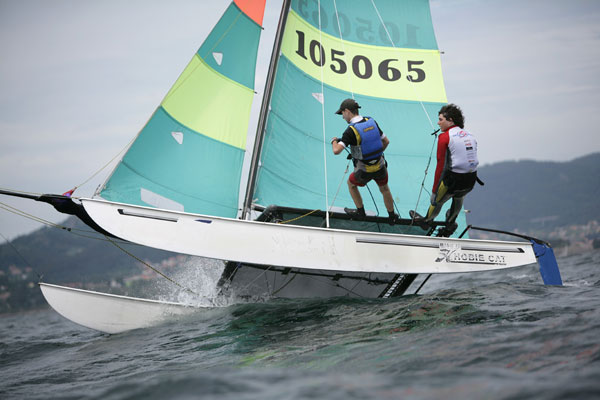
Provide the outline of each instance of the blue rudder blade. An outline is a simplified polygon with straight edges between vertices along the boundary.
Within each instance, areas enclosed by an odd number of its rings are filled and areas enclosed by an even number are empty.
[[[562,281],[558,265],[552,248],[546,244],[542,244],[532,240],[533,249],[538,262],[541,275],[545,285],[562,285]]]

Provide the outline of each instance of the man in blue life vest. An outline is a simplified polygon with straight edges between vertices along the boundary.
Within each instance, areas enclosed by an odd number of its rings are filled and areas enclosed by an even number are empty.
[[[446,215],[447,226],[440,231],[440,236],[450,236],[457,228],[456,220],[463,205],[464,198],[473,188],[476,182],[483,184],[477,177],[478,158],[477,153],[477,142],[474,136],[464,129],[464,119],[462,111],[459,107],[453,104],[449,104],[442,107],[439,112],[438,125],[442,133],[438,136],[437,157],[437,163],[429,208],[427,214],[424,218],[411,211],[411,215],[417,223],[426,225],[435,219],[445,202],[452,198],[452,204]]]
[[[400,218],[394,211],[394,204],[392,195],[388,185],[388,174],[383,153],[389,144],[389,140],[380,128],[375,120],[369,117],[363,117],[358,114],[359,104],[353,99],[345,99],[335,113],[342,116],[349,125],[341,139],[334,137],[331,142],[334,155],[340,154],[349,144],[355,168],[347,182],[351,196],[356,206],[356,210],[345,208],[346,213],[357,219],[363,219],[366,215],[362,198],[358,188],[365,186],[372,178],[376,182],[383,196],[384,202],[389,215],[389,223],[394,224]]]

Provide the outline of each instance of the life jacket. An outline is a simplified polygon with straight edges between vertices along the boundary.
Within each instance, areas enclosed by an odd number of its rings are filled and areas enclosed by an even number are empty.
[[[381,138],[381,133],[377,126],[375,120],[369,117],[365,117],[365,121],[354,123],[349,125],[356,135],[357,146],[351,146],[351,151],[352,157],[365,163],[379,159],[383,153],[383,144]]]
[[[476,171],[479,164],[477,154],[477,142],[474,136],[464,129],[454,126],[448,132],[449,138],[449,142],[448,146],[450,158],[450,162],[448,166],[451,171],[457,173],[470,173]]]

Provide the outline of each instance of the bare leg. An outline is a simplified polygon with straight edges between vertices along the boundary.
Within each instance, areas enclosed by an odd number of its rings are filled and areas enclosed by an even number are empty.
[[[394,208],[393,199],[391,192],[388,185],[386,184],[378,187],[383,196],[385,206],[389,214],[394,212]]]
[[[357,208],[362,208],[363,206],[363,201],[360,193],[357,186],[353,184],[349,179],[347,182],[350,194]]]

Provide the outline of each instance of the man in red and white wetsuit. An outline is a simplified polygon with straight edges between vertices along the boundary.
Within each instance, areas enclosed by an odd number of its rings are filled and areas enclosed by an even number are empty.
[[[464,198],[473,188],[477,179],[477,167],[479,163],[477,155],[477,142],[474,136],[464,129],[464,119],[461,109],[452,103],[442,107],[439,112],[438,126],[442,132],[438,137],[437,156],[437,164],[430,202],[432,202],[425,217],[425,222],[432,222],[440,211],[445,202],[452,198],[452,204],[446,215],[447,228],[445,233],[449,236],[456,228],[456,219],[462,207]]]

